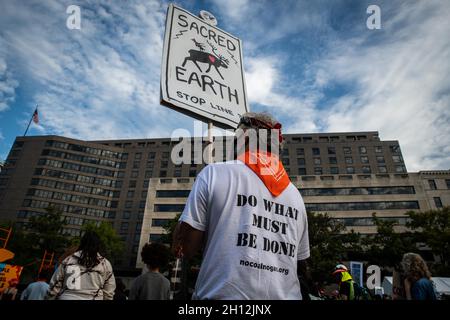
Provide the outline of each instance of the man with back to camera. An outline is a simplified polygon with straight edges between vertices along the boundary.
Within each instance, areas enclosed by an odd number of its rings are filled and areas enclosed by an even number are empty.
[[[301,263],[310,256],[306,210],[300,193],[290,180],[278,156],[282,140],[281,125],[266,113],[247,113],[242,116],[236,134],[238,142],[237,160],[207,165],[197,176],[174,234],[173,250],[178,257],[190,258],[198,252],[204,245],[203,260],[192,299],[221,299],[254,300],[302,299],[299,281],[297,277],[297,263]],[[258,144],[251,143],[252,135],[257,138]],[[239,148],[239,141],[245,141],[244,147]]]

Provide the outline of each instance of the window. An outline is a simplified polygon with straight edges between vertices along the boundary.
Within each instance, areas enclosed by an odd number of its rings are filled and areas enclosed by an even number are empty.
[[[395,187],[388,186],[386,187],[361,187],[339,188],[300,188],[299,190],[302,196],[343,196],[366,195],[396,195],[411,194],[415,194],[415,190],[413,186],[401,186]]]
[[[143,188],[148,188],[149,184],[149,180],[145,180],[143,183]]]
[[[124,211],[122,214],[122,219],[130,219],[131,215],[131,211]]]
[[[142,191],[141,194],[141,198],[146,198],[147,196],[147,191]]]
[[[345,162],[348,164],[353,164],[353,158],[351,157],[345,157]]]
[[[195,177],[196,175],[196,170],[194,169],[190,169],[189,172],[189,177]]]
[[[320,155],[320,149],[318,148],[312,148],[312,151],[313,155]]]
[[[367,152],[367,150],[365,146],[360,146],[359,149],[359,153],[362,154],[366,154]]]
[[[129,223],[127,222],[122,222],[120,227],[120,231],[122,232],[126,232],[128,231]]]
[[[301,175],[306,175],[306,168],[299,168],[298,170],[298,174]]]
[[[148,157],[148,159],[155,159],[155,157],[156,153],[154,152],[149,152]]]
[[[362,156],[360,157],[361,163],[369,163],[369,160],[367,156]]]
[[[134,196],[134,191],[133,190],[129,190],[127,193],[127,198],[133,198]]]
[[[446,180],[447,189],[450,189],[450,179],[446,179],[445,182]]]
[[[149,238],[149,242],[160,242],[162,237],[162,234],[150,234]]]
[[[405,173],[406,171],[406,170],[405,166],[401,165],[397,165],[396,167],[395,165],[395,172],[400,173]]]
[[[181,177],[181,170],[180,168],[176,168],[174,171],[174,177]]]
[[[362,168],[362,172],[365,173],[371,173],[371,169],[370,166],[363,166]]]
[[[344,211],[367,210],[395,210],[416,209],[420,209],[418,201],[376,201],[370,202],[364,201],[366,202],[356,202],[324,203],[309,203],[305,204],[306,210],[309,211]]]
[[[387,169],[386,166],[379,166],[378,168],[378,172],[381,173],[387,173]]]
[[[393,162],[396,163],[402,163],[403,161],[402,157],[398,155],[395,155],[391,158],[393,158]]]
[[[314,161],[314,165],[321,165],[321,158],[314,158],[313,161]]]
[[[159,173],[159,177],[167,177],[167,171],[165,170],[161,170]]]
[[[119,171],[117,175],[118,178],[124,178],[125,174],[125,172],[123,171]]]
[[[441,197],[435,197],[434,198],[433,197],[435,204],[437,208],[442,208],[443,206],[442,202],[440,198]]]
[[[390,148],[391,153],[400,153],[400,147],[397,145],[391,145]]]
[[[303,166],[305,165],[305,159],[303,158],[298,158],[297,160],[297,164]]]
[[[382,146],[375,146],[375,152],[378,153],[382,153],[383,151]]]
[[[339,174],[339,170],[338,167],[330,167],[330,174]]]
[[[155,204],[154,207],[154,211],[157,212],[182,212],[184,208],[185,205],[183,204]]]
[[[168,166],[168,161],[161,161],[161,166],[159,167],[163,168],[167,168]]]
[[[139,168],[140,162],[138,161],[134,161],[133,164],[133,169],[135,169]]]
[[[314,174],[317,175],[322,175],[323,173],[323,171],[321,167],[315,167],[314,170]]]
[[[287,166],[291,165],[290,164],[289,158],[282,158],[282,161],[283,165]]]
[[[329,157],[329,163],[332,164],[337,164],[337,158],[335,157]]]
[[[344,154],[351,154],[352,152],[351,147],[343,147]]]
[[[152,177],[152,172],[153,174],[152,170],[149,170],[145,171],[145,179],[148,179]]]
[[[142,157],[142,153],[136,153],[134,159],[136,160],[140,160]]]
[[[354,174],[355,172],[355,171],[354,167],[347,167],[346,170],[347,173],[350,174]]]
[[[436,190],[437,188],[436,184],[434,180],[428,180],[428,183],[431,190]]]
[[[297,148],[296,152],[297,150],[297,155],[301,155],[300,156],[304,155],[304,148]]]
[[[376,159],[377,163],[385,163],[385,158],[382,156],[377,156]]]
[[[132,171],[131,176],[131,178],[137,178],[138,176],[138,171]]]
[[[152,226],[157,227],[164,227],[171,221],[168,219],[152,219]]]
[[[132,201],[126,201],[125,204],[125,208],[131,208],[132,206]]]
[[[144,209],[145,207],[146,201],[144,200],[145,201],[140,201],[139,203],[139,207],[140,209]]]
[[[152,160],[148,160],[150,161],[147,161],[146,167],[149,168],[153,168],[154,164],[154,161]]]
[[[169,152],[163,152],[162,154],[162,158],[165,159],[169,158]]]
[[[136,180],[130,180],[129,183],[129,188],[135,188],[136,186]]]
[[[335,147],[328,147],[328,154],[332,155],[336,154],[336,152]]]

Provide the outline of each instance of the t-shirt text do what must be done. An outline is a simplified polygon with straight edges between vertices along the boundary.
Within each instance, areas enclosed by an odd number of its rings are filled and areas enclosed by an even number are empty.
[[[284,216],[292,219],[297,220],[299,211],[297,209],[265,199],[262,199],[264,204],[264,210],[274,215],[272,219],[252,212],[252,226],[256,228],[263,229],[278,234],[287,235],[288,223],[279,221],[275,219],[276,215]],[[271,240],[263,236],[261,241],[258,239],[258,235],[253,233],[238,233],[236,246],[245,246],[256,249],[261,246],[263,251],[271,252],[275,254],[280,254],[295,258],[296,249],[296,245],[288,242]],[[237,194],[237,206],[242,207],[248,205],[252,207],[256,207],[258,202],[256,197],[252,195],[247,196],[241,194]]]

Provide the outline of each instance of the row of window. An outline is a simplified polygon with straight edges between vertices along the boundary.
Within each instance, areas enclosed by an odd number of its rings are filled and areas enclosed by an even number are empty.
[[[367,210],[386,210],[403,209],[407,210],[416,209],[420,209],[418,201],[374,201],[372,202],[350,202],[328,203],[305,203],[307,211],[319,212],[336,211],[344,211]]]
[[[120,179],[119,181],[89,176],[75,174],[62,171],[42,168],[36,168],[34,174],[35,175],[39,175],[46,176],[63,179],[65,180],[76,181],[89,184],[94,184],[109,187],[115,188],[119,188],[122,186],[122,182]]]
[[[363,218],[357,217],[359,218],[334,218],[339,222],[340,222],[346,226],[375,226],[374,219],[370,217],[361,217]],[[379,217],[378,219],[385,221],[394,222],[395,225],[400,225],[405,226],[409,219],[408,217]]]
[[[415,190],[413,186],[394,186],[390,187],[364,187],[342,188],[317,188],[299,189],[300,193],[304,196],[332,196],[355,195],[386,195],[409,194],[415,194]]]
[[[438,189],[436,184],[435,180],[428,180],[428,184],[430,189],[432,190],[436,190]],[[450,189],[450,179],[446,179],[445,181],[447,189]]]
[[[326,168],[328,172],[325,172],[325,169],[321,167],[314,167],[314,170],[312,174],[316,175],[331,174],[340,174],[340,171],[338,167],[334,167]],[[406,173],[406,167],[403,165],[398,165],[394,167],[396,173]],[[308,168],[300,167],[298,169],[298,175],[305,175],[310,174]],[[367,174],[371,174],[372,170],[370,166],[361,166],[361,173]],[[345,173],[350,174],[355,174],[356,170],[354,166],[350,166],[345,168]],[[377,166],[378,173],[387,173],[387,166]],[[286,170],[289,175],[291,171],[290,168],[286,167]]]
[[[82,193],[102,196],[107,197],[111,197],[118,198],[120,195],[120,191],[114,191],[102,188],[85,186],[81,185],[63,182],[53,180],[33,178],[31,181],[31,185],[36,186],[41,186],[56,189],[79,192]]]
[[[126,168],[126,162],[120,162],[107,159],[103,159],[90,156],[85,156],[77,154],[48,149],[44,149],[42,152],[42,156],[49,156],[59,158],[76,161],[88,163],[98,165],[106,166],[114,168],[118,168],[122,169]]]
[[[53,167],[66,169],[76,171],[103,176],[114,177],[116,174],[116,172],[110,170],[99,168],[88,166],[80,165],[75,163],[65,162],[61,162],[63,161],[42,158],[38,161],[38,165],[44,165]]]
[[[306,164],[306,159],[304,158],[298,158],[297,161],[297,165],[301,166],[305,166]],[[359,161],[363,164],[368,164],[370,159],[366,156],[361,156]],[[385,164],[385,160],[384,156],[378,156],[377,155],[376,160],[378,164]],[[393,156],[393,162],[396,163],[403,163],[403,160],[401,156]],[[322,163],[322,158],[313,158],[313,161],[314,165],[321,165]],[[328,159],[328,163],[331,164],[337,164],[337,158],[335,157],[329,157]],[[352,164],[354,163],[353,158],[354,157],[345,157],[345,163],[348,164]],[[290,163],[289,158],[282,158],[283,164],[286,165],[290,165]]]
[[[398,145],[393,145],[389,146],[390,152],[394,154],[398,154],[400,153],[400,149]],[[321,154],[321,149],[317,147],[312,147],[311,150],[313,156],[317,156]],[[367,147],[365,146],[358,146],[357,149],[359,154],[367,154]],[[327,154],[330,155],[336,155],[336,147],[330,147],[332,146],[328,147],[327,148]],[[296,148],[296,152],[297,156],[301,156],[305,155],[305,148]],[[352,147],[347,146],[342,149],[344,154],[352,154],[353,150],[352,151]],[[375,146],[374,149],[375,153],[383,153],[383,147],[381,146]],[[283,155],[289,155],[289,150],[287,149],[283,149],[282,154]]]
[[[41,209],[45,209],[51,206],[55,207],[55,208],[64,212],[69,213],[81,215],[92,216],[99,218],[107,218],[111,219],[115,218],[115,211],[110,211],[98,209],[81,207],[72,205],[57,204],[46,201],[35,200],[25,199],[22,205],[24,207],[36,208]]]
[[[95,206],[111,208],[117,207],[117,201],[113,201],[83,196],[51,191],[39,189],[29,189],[26,196],[31,196],[49,199],[53,199],[57,200],[74,202],[76,203],[87,204]]]
[[[52,147],[60,149],[72,150],[73,151],[86,153],[95,155],[100,156],[108,157],[112,158],[121,159],[122,155],[121,153],[111,151],[102,149],[84,146],[52,140],[47,140],[45,146],[50,147]]]
[[[374,201],[370,202],[350,202],[328,203],[305,203],[307,211],[343,211],[366,210],[375,210],[414,209],[419,209],[419,205],[418,201]],[[182,212],[184,208],[185,204],[154,204],[154,212]]]

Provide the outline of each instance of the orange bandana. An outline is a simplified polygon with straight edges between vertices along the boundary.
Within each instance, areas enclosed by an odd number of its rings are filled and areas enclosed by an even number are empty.
[[[238,156],[238,159],[245,163],[263,182],[272,195],[276,197],[280,195],[287,187],[290,184],[290,180],[284,168],[282,163],[276,155],[273,155],[269,152],[263,152],[258,150],[257,152],[252,152],[248,151]]]

